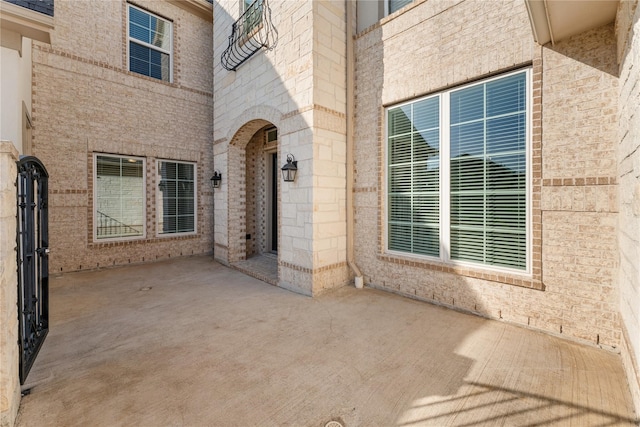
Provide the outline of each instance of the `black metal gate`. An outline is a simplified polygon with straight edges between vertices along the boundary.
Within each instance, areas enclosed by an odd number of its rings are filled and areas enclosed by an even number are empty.
[[[18,274],[19,345],[20,349],[20,384],[24,383],[48,332],[48,251],[48,174],[43,164],[36,157],[24,156],[18,161],[17,194],[18,213],[17,242]]]

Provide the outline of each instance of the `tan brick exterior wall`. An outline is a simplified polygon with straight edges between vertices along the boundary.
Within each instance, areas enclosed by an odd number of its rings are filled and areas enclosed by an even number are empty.
[[[16,188],[17,167],[18,153],[11,141],[0,141],[0,291],[0,427],[12,427],[17,414],[20,401],[18,333],[17,290],[18,279],[17,275],[16,242],[16,217],[17,213]]]
[[[173,82],[167,83],[127,71],[126,1],[89,1],[84,2],[59,2],[56,6],[56,29],[50,46],[36,43],[33,50],[33,89],[34,154],[42,160],[50,174],[50,272],[55,273],[142,262],[184,255],[210,253],[212,249],[212,192],[209,180],[213,170],[211,144],[213,106],[212,99],[212,23],[164,1],[137,1],[138,5],[173,22]],[[146,239],[112,242],[96,242],[93,236],[93,157],[95,153],[140,156],[146,160]],[[157,236],[156,213],[157,159],[195,162],[197,170],[197,233],[189,236]]]
[[[355,256],[367,284],[416,298],[610,347],[619,347],[621,335],[618,314],[616,233],[617,227],[617,184],[615,158],[616,142],[617,80],[615,76],[615,42],[613,26],[604,27],[559,43],[553,48],[535,46],[525,6],[521,1],[484,2],[475,0],[438,2],[418,0],[403,12],[385,18],[356,37],[356,51]],[[516,68],[532,66],[533,90],[531,171],[532,175],[532,271],[530,276],[492,272],[490,268],[459,267],[407,257],[387,255],[384,250],[385,157],[384,110],[386,106]]]
[[[620,67],[619,100],[619,129],[618,134],[619,142],[617,156],[618,162],[617,169],[620,205],[618,237],[620,266],[619,274],[620,300],[620,314],[623,327],[623,349],[622,354],[636,408],[640,411],[640,315],[640,153],[640,76],[638,68],[640,61],[640,8],[637,0],[621,2],[618,10],[616,26],[618,54],[618,62]]]

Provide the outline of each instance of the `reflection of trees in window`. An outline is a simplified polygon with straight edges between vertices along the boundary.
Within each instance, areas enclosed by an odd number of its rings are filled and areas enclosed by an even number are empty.
[[[439,147],[440,130],[439,125],[439,98],[435,97],[391,109],[388,113],[389,131],[389,204],[388,217],[389,223],[388,238],[389,249],[439,257],[440,250],[439,235],[440,198],[439,191],[440,186]]]
[[[460,260],[524,270],[527,265],[527,176],[526,153],[527,123],[527,72],[521,72],[450,91],[388,109],[387,118],[388,146],[388,249],[423,255],[439,256],[440,242],[451,250],[444,259]],[[444,242],[439,227],[443,214],[449,221],[449,240]],[[442,180],[440,174],[440,158],[449,166],[449,178]],[[448,206],[440,206],[440,188],[451,198]],[[441,152],[439,139],[441,133],[447,137],[448,152]],[[440,114],[440,99],[449,107]]]
[[[526,267],[526,73],[514,75],[452,92],[450,97],[451,115],[450,131],[451,205],[451,258],[522,269]]]

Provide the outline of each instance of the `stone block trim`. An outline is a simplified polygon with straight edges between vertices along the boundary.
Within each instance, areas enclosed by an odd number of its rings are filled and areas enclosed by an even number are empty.
[[[278,265],[297,271],[313,274],[332,270],[347,267],[347,262],[341,262],[334,264],[315,268],[311,268],[299,266],[285,261],[278,261]]]
[[[554,186],[584,186],[607,185],[617,185],[618,181],[617,177],[596,177],[574,178],[563,178],[543,179],[543,186],[547,187]]]
[[[18,333],[17,290],[18,279],[17,274],[16,236],[17,198],[16,185],[18,152],[11,141],[0,141],[0,326],[0,426],[12,426],[17,415],[20,401]]]

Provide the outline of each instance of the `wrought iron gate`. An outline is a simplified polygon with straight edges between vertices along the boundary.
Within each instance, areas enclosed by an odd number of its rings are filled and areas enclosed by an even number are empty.
[[[24,383],[48,332],[48,226],[48,174],[43,164],[36,157],[24,156],[18,162],[17,193],[18,215],[17,239],[18,281],[19,337],[20,357],[20,384]]]

